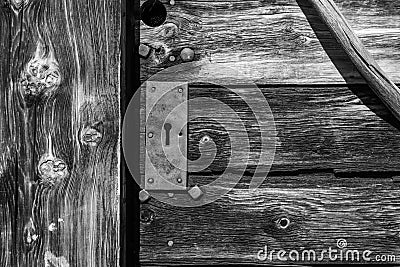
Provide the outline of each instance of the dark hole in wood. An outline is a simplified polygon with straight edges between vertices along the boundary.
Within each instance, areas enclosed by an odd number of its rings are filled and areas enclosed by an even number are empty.
[[[141,7],[141,20],[148,26],[153,27],[157,27],[161,25],[165,22],[167,16],[167,12],[165,7],[163,3],[162,3],[158,0],[149,0],[145,2],[144,2]]]
[[[289,226],[290,222],[291,221],[287,218],[283,218],[279,219],[277,223],[279,228],[284,229],[285,229]]]
[[[154,212],[151,210],[146,208],[142,210],[141,209],[140,216],[140,221],[143,223],[151,223],[153,221],[154,217]]]

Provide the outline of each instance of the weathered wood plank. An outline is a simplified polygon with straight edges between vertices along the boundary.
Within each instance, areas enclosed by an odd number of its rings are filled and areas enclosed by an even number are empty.
[[[312,169],[329,169],[336,172],[399,172],[400,149],[398,141],[400,137],[399,125],[369,88],[364,85],[355,85],[350,87],[332,86],[327,87],[313,86],[269,86],[261,88],[265,99],[253,98],[252,110],[261,110],[267,100],[273,114],[277,132],[276,151],[271,171],[281,172],[306,171]],[[241,169],[247,159],[247,154],[245,149],[246,139],[251,143],[247,170],[252,173],[256,166],[266,162],[259,162],[260,147],[261,138],[259,125],[266,122],[256,120],[254,113],[237,93],[243,94],[248,98],[252,98],[253,92],[242,87],[230,90],[220,87],[206,86],[198,87],[193,85],[189,87],[189,97],[192,101],[199,97],[212,98],[232,108],[241,120],[235,119],[234,115],[221,111],[212,101],[208,104],[189,102],[189,134],[188,153],[190,160],[197,160],[202,154],[206,161],[214,156],[214,142],[217,148],[215,158],[205,172],[223,172],[230,160],[233,168]],[[212,143],[200,145],[200,140],[205,136],[210,136]],[[235,138],[239,139],[240,146],[231,147],[231,141]],[[145,98],[142,94],[142,122],[144,121],[144,108]],[[239,157],[231,158],[232,149],[239,153]],[[248,137],[240,131],[241,127],[247,130]],[[145,129],[142,123],[142,135]],[[222,122],[228,127],[221,127]]]
[[[358,263],[350,257],[330,262],[327,252],[323,256],[323,260],[304,260],[283,262],[277,259],[277,252],[281,249],[287,251],[286,258],[291,250],[297,250],[301,254],[305,250],[315,250],[319,259],[322,250],[331,248],[340,250],[337,246],[337,240],[346,239],[347,247],[342,251],[359,250],[361,262],[365,262],[362,257],[363,251],[368,250],[372,252],[369,256],[374,261],[377,255],[396,255],[395,263],[400,263],[399,232],[400,193],[398,185],[393,184],[392,179],[358,178],[343,179],[327,173],[293,176],[268,177],[261,188],[253,191],[245,190],[249,177],[244,177],[243,187],[239,186],[216,202],[197,208],[178,208],[163,204],[153,199],[141,206],[141,263],[146,266],[172,265],[176,264],[193,265],[217,263],[256,264],[319,263],[323,262],[344,263]],[[275,250],[273,260],[259,261],[256,254],[267,245],[269,252]],[[190,179],[208,179],[204,176],[196,177]],[[217,177],[207,177],[212,180]]]
[[[33,207],[34,197],[31,189],[35,179],[34,152],[34,139],[30,138],[35,132],[32,123],[34,119],[34,109],[26,108],[21,83],[21,72],[25,68],[24,63],[29,61],[29,55],[24,53],[29,42],[24,42],[26,36],[32,36],[32,32],[26,32],[24,14],[17,11],[21,8],[20,3],[14,1],[1,3],[1,44],[2,49],[1,64],[1,105],[2,110],[1,117],[1,136],[0,134],[2,156],[1,169],[1,196],[3,205],[2,210],[3,217],[1,235],[4,246],[1,252],[3,256],[1,260],[2,266],[20,266],[26,263],[26,251],[30,250],[36,236],[32,224],[30,213]]]
[[[11,257],[18,252],[16,239],[18,235],[16,231],[17,227],[17,216],[19,212],[18,205],[17,189],[18,183],[18,166],[17,145],[15,140],[20,138],[15,135],[15,129],[12,123],[13,116],[17,117],[14,112],[19,112],[9,104],[14,95],[10,87],[12,65],[14,64],[14,50],[12,38],[18,33],[18,22],[8,8],[0,8],[0,87],[0,108],[3,112],[0,113],[0,148],[1,152],[0,169],[0,235],[1,239],[0,246],[0,266],[17,266],[19,259]]]
[[[120,65],[121,1],[60,1],[11,1],[1,8],[1,33],[8,33],[1,40],[4,58],[9,56],[11,63],[2,58],[1,71],[2,107],[7,107],[1,118],[1,127],[2,162],[0,191],[6,189],[6,198],[1,194],[0,216],[5,223],[1,225],[1,255],[9,255],[0,259],[2,266],[117,266],[119,257],[119,231],[120,101]],[[7,148],[10,143],[16,145]]]
[[[323,83],[364,82],[359,74],[306,0],[248,1],[244,2],[233,0],[227,1],[217,0],[195,1],[181,0],[172,5],[167,0],[163,0],[168,12],[166,23],[160,27],[152,28],[141,23],[141,43],[146,44],[152,48],[149,57],[141,60],[141,80],[145,80],[162,69],[183,63],[179,55],[182,48],[189,47],[195,49],[195,62],[203,64],[208,63],[218,63],[223,65],[209,65],[201,70],[190,63],[179,66],[181,73],[174,72],[174,77],[192,75],[197,78],[218,77],[232,83],[241,79],[253,80],[261,84],[268,83]],[[399,40],[400,28],[399,11],[400,7],[398,1],[393,0],[383,1],[373,1],[359,0],[353,1],[335,0],[339,7],[367,48],[383,69],[396,82],[400,82],[400,77],[397,68],[400,59]],[[241,71],[239,76],[229,68]],[[170,54],[176,58],[172,63],[169,58]]]

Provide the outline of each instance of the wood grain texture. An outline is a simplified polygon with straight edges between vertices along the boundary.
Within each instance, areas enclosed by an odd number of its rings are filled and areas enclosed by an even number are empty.
[[[366,80],[369,85],[398,120],[400,119],[400,90],[390,79],[384,72],[366,49],[343,16],[335,3],[331,0],[309,0],[309,1],[317,12],[322,20],[336,39],[355,66],[362,77]]]
[[[2,150],[0,190],[1,237],[0,266],[117,266],[119,257],[119,177],[120,151],[119,147],[120,121],[119,100],[120,36],[121,1],[34,1],[9,1],[2,3],[0,10],[1,52],[1,108],[7,112],[2,112],[0,141]]]
[[[261,188],[253,191],[245,189],[250,178],[245,176],[243,182],[236,188],[216,202],[197,208],[181,208],[173,207],[154,200],[141,206],[141,261],[144,266],[155,266],[180,264],[197,266],[201,264],[252,264],[257,265],[294,263],[294,264],[358,262],[344,257],[342,261],[330,261],[326,252],[322,261],[303,260],[283,262],[276,257],[280,249],[286,250],[287,254],[292,250],[298,250],[301,256],[302,250],[315,250],[319,258],[322,249],[337,248],[337,239],[346,239],[348,246],[343,251],[358,249],[361,253],[366,250],[372,251],[371,260],[377,255],[396,255],[395,263],[400,263],[399,252],[399,212],[400,206],[398,185],[393,184],[392,179],[356,178],[338,178],[328,172],[295,176],[268,177]],[[273,261],[258,261],[257,252],[268,245],[268,251],[275,250]],[[217,177],[192,177],[191,179],[213,180]],[[285,218],[291,222],[284,227],[280,224],[280,220]]]
[[[180,72],[173,72],[174,78],[192,75],[197,78],[218,77],[232,83],[245,78],[261,84],[270,83],[304,83],[359,83],[363,80],[345,53],[307,0],[284,0],[248,1],[244,3],[235,0],[227,1],[191,1],[181,0],[170,6],[168,0],[164,0],[168,15],[166,23],[159,27],[151,28],[141,23],[140,42],[152,48],[147,59],[141,59],[141,77],[143,81],[159,71],[169,67],[179,65],[182,61],[179,55],[182,48],[191,46],[195,51],[194,63],[180,65]],[[339,8],[368,50],[392,80],[399,83],[400,79],[398,71],[399,57],[399,1],[336,0]],[[170,62],[169,55],[175,56],[175,61]],[[240,76],[229,69],[240,70]],[[205,67],[197,67],[205,64]]]
[[[337,86],[264,86],[261,90],[265,98],[253,98],[254,91],[241,86],[230,90],[220,87],[191,85],[189,89],[189,99],[194,100],[200,97],[214,99],[231,108],[235,113],[222,112],[213,102],[201,105],[189,101],[189,123],[188,150],[189,160],[198,160],[201,156],[205,162],[212,162],[202,173],[222,173],[230,162],[232,171],[239,170],[246,164],[248,173],[253,173],[257,165],[267,164],[259,160],[261,142],[269,141],[261,138],[259,125],[265,121],[257,121],[253,110],[264,108],[265,100],[269,103],[274,118],[277,136],[276,141],[276,151],[271,171],[279,173],[284,172],[306,172],[310,170],[330,170],[337,173],[364,172],[388,172],[395,174],[400,171],[397,163],[400,159],[399,134],[399,124],[369,88],[364,85],[356,85],[347,87]],[[255,104],[250,108],[238,94],[239,92],[252,99]],[[231,157],[233,148],[231,144],[234,139],[239,140],[234,148],[239,156]],[[205,136],[211,137],[211,142],[202,145],[200,141]],[[144,94],[142,94],[142,123],[144,120]],[[247,154],[245,144],[248,139],[251,152]],[[145,130],[143,122],[141,132],[143,137]],[[247,135],[242,135],[241,128],[245,129]]]

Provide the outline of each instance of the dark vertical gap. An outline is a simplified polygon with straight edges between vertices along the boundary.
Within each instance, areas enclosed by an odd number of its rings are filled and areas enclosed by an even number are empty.
[[[140,64],[139,55],[136,50],[139,45],[139,28],[140,0],[122,0],[122,13],[121,56],[121,90],[120,94],[121,100],[121,124],[123,121],[125,111],[134,95],[140,86]],[[139,226],[139,209],[140,209],[138,196],[139,188],[128,169],[127,165],[123,156],[122,146],[121,149],[121,197],[120,216],[121,224],[120,228],[121,236],[120,234],[121,245],[120,266],[139,266],[139,251],[140,247]],[[131,118],[137,122],[137,132],[131,137],[139,148],[140,142],[140,130],[139,126],[140,118],[140,107],[139,98],[135,99],[135,108],[137,111]],[[137,162],[137,167],[133,175],[140,175],[139,163],[140,157],[140,151],[138,148],[135,153],[135,159],[129,159]]]

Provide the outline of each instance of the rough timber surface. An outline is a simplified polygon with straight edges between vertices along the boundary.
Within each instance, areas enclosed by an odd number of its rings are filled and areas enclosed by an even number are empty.
[[[119,143],[120,123],[119,106],[120,26],[121,6],[120,1],[71,1],[12,0],[0,2],[0,106],[1,110],[0,121],[0,267],[33,266],[118,266],[119,253],[119,170],[120,154]]]
[[[315,83],[342,83],[347,82],[356,83],[364,81],[319,18],[306,0],[256,0],[246,1],[232,0],[228,1],[214,0],[196,1],[176,0],[174,5],[170,5],[168,0],[163,0],[168,12],[167,21],[163,26],[152,28],[141,23],[140,28],[140,42],[153,48],[148,59],[141,59],[141,76],[142,82],[161,70],[182,62],[179,57],[180,50],[185,47],[192,47],[196,52],[195,63],[218,63],[222,65],[193,70],[189,66],[182,67],[182,71],[186,71],[199,78],[206,78],[211,75],[225,79],[229,82],[233,82],[244,77],[261,84],[270,83],[300,83],[304,84]],[[378,1],[362,0],[336,0],[335,2],[359,37],[385,72],[396,82],[400,82],[398,68],[400,61],[400,2],[393,0]],[[177,57],[176,61],[170,63],[169,54]],[[229,69],[239,70],[242,74],[238,76]],[[174,72],[175,77],[180,75]]]
[[[149,57],[141,59],[141,80],[144,81],[163,70],[160,80],[169,81],[187,80],[206,81],[213,77],[228,85],[250,80],[258,84],[274,115],[277,134],[275,161],[261,188],[253,191],[246,190],[257,162],[261,141],[257,121],[249,108],[236,93],[210,84],[192,84],[189,88],[189,98],[208,97],[222,101],[234,109],[240,118],[239,122],[211,105],[189,105],[189,159],[194,160],[203,155],[213,155],[211,148],[198,143],[207,134],[216,145],[217,153],[213,163],[203,172],[189,174],[189,185],[203,185],[215,180],[225,169],[230,158],[231,147],[228,134],[235,135],[240,123],[244,125],[249,136],[251,149],[246,173],[236,188],[216,202],[197,208],[179,208],[167,205],[153,199],[141,205],[141,240],[140,261],[143,266],[223,264],[249,265],[286,264],[275,257],[273,262],[257,260],[257,252],[267,246],[269,251],[314,250],[337,249],[338,239],[347,240],[346,250],[371,250],[373,261],[377,255],[395,256],[395,263],[400,264],[399,233],[400,206],[399,197],[399,125],[369,88],[306,0],[205,1],[174,0],[175,6],[163,0],[169,13],[165,25],[154,28],[140,25],[140,42],[152,48]],[[361,0],[335,0],[339,7],[367,48],[380,65],[397,84],[400,80],[398,69],[400,56],[400,2],[392,0],[379,1]],[[184,46],[195,50],[194,62],[182,64],[179,54]],[[238,175],[235,170],[244,164],[244,156],[233,160],[233,168],[227,171],[233,176]],[[236,90],[251,97],[251,92],[240,86]],[[288,227],[282,228],[278,223],[283,219],[289,219]],[[293,263],[309,265],[316,262],[306,260]],[[169,55],[175,55],[176,61],[169,61]],[[226,123],[228,128],[221,127],[219,121]],[[330,262],[326,256],[322,262]],[[142,139],[145,129],[141,127]],[[176,67],[168,72],[170,66]]]
[[[250,178],[245,176],[243,183],[216,202],[197,208],[177,208],[153,200],[141,206],[141,261],[144,266],[186,264],[198,265],[215,263],[222,264],[285,264],[275,256],[279,250],[291,251],[314,250],[319,258],[321,250],[336,249],[338,240],[345,239],[348,245],[344,250],[359,250],[361,254],[365,250],[373,251],[370,257],[374,262],[377,255],[396,255],[396,263],[400,262],[399,233],[400,196],[399,186],[394,184],[391,179],[357,178],[338,178],[328,173],[319,173],[294,176],[284,176],[268,177],[260,188],[254,191],[245,190],[246,185]],[[273,261],[259,261],[256,254],[267,245],[269,251],[275,250]],[[281,219],[289,219],[289,224],[284,228],[278,226]],[[292,263],[313,263],[306,258]],[[327,253],[323,260],[314,262],[330,263]],[[351,263],[353,258],[344,258],[343,262]],[[190,177],[194,179],[204,179],[204,177]]]
[[[256,99],[252,108],[256,110],[264,107],[264,102],[268,101],[273,115],[276,129],[276,150],[271,172],[303,172],[309,170],[329,170],[336,173],[357,172],[388,172],[392,174],[398,174],[400,170],[398,163],[400,159],[399,124],[369,88],[364,85],[346,86],[268,86],[260,88],[265,98]],[[222,173],[231,161],[231,170],[240,169],[247,163],[247,172],[252,173],[257,165],[266,163],[259,161],[260,143],[269,141],[261,139],[259,124],[264,122],[257,121],[251,109],[237,93],[243,94],[250,99],[254,92],[240,86],[232,90],[220,87],[191,85],[189,89],[189,99],[193,100],[200,97],[211,98],[231,107],[240,120],[231,113],[220,112],[211,101],[209,105],[196,105],[196,102],[189,102],[189,128],[188,146],[189,160],[197,160],[202,155],[209,159],[215,157],[205,173]],[[234,147],[242,156],[231,158],[231,141],[234,137],[244,146],[248,138],[250,145],[250,152],[248,156],[244,148]],[[216,146],[216,153],[213,145],[199,143],[204,136],[209,136]],[[142,93],[142,125],[144,125],[144,109],[145,97]],[[237,131],[243,124],[249,137]],[[143,136],[145,130],[143,126],[141,131]],[[227,127],[222,127],[222,122]]]

